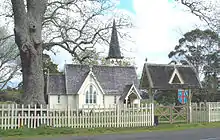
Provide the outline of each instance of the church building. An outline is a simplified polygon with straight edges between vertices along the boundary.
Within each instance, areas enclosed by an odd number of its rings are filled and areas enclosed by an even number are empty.
[[[91,65],[69,64],[65,64],[64,69],[64,75],[50,74],[48,76],[48,93],[47,91],[49,108],[64,109],[68,107],[73,109],[76,108],[84,108],[92,106],[103,107],[107,107],[118,104],[125,105],[130,105],[139,106],[141,98],[140,94],[137,75],[136,72],[136,68],[133,66],[119,66],[123,61],[123,57],[121,54],[120,48],[115,21],[113,23],[108,55],[106,59],[110,62],[110,65]]]

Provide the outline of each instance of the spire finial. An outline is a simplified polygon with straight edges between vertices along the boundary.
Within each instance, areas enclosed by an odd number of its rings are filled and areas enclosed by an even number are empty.
[[[90,71],[92,71],[93,65],[89,65]]]

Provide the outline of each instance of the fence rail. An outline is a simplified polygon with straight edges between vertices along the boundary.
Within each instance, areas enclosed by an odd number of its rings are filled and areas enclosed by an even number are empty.
[[[61,127],[84,128],[107,127],[133,127],[150,126],[154,126],[154,105],[152,104],[143,105],[137,108],[129,108],[117,106],[110,108],[90,108],[89,112],[87,108],[74,109],[68,108],[65,110],[50,109],[49,106],[45,107],[41,106],[38,109],[36,105],[32,108],[29,104],[28,108],[23,105],[12,104],[10,105],[2,105],[0,109],[0,129],[16,129],[24,127],[31,128],[35,128],[43,126],[52,127]]]
[[[159,106],[155,106],[155,110],[154,114],[159,117],[158,118],[158,119],[160,123],[171,123],[169,124],[176,123],[186,123],[187,121],[187,107],[186,105],[176,106],[161,106],[157,105]]]

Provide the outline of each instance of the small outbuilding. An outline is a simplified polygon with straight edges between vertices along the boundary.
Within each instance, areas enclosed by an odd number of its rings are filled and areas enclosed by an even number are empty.
[[[198,76],[195,69],[192,66],[188,65],[165,64],[157,64],[145,63],[142,71],[142,75],[140,81],[140,89],[144,89],[148,91],[149,94],[153,96],[155,93],[159,91],[174,90],[177,92],[178,89],[187,89],[190,91],[194,89],[201,89],[202,87]]]

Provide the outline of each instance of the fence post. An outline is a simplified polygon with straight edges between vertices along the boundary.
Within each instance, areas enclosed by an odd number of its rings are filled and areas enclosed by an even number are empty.
[[[187,116],[188,123],[192,123],[192,106],[191,102],[192,100],[192,96],[191,89],[189,89],[188,99],[187,104],[187,114],[188,118]]]
[[[208,122],[211,122],[211,105],[212,104],[208,103]]]
[[[1,117],[1,124],[0,122],[1,128],[2,130],[4,127],[4,118],[5,120],[4,116],[5,112],[4,114],[4,104],[2,104],[1,107],[1,114],[0,119]]]
[[[152,118],[151,121],[152,119],[151,125],[154,126],[154,102],[152,102],[151,105],[151,114],[152,112],[151,116],[152,114]]]
[[[174,123],[173,122],[172,118],[173,120],[173,118],[172,114],[173,116],[173,107],[171,106],[169,107],[170,113],[170,124]]]
[[[120,116],[119,105],[116,105],[117,111],[117,120],[116,127],[119,127],[119,122],[120,118],[119,114]]]

